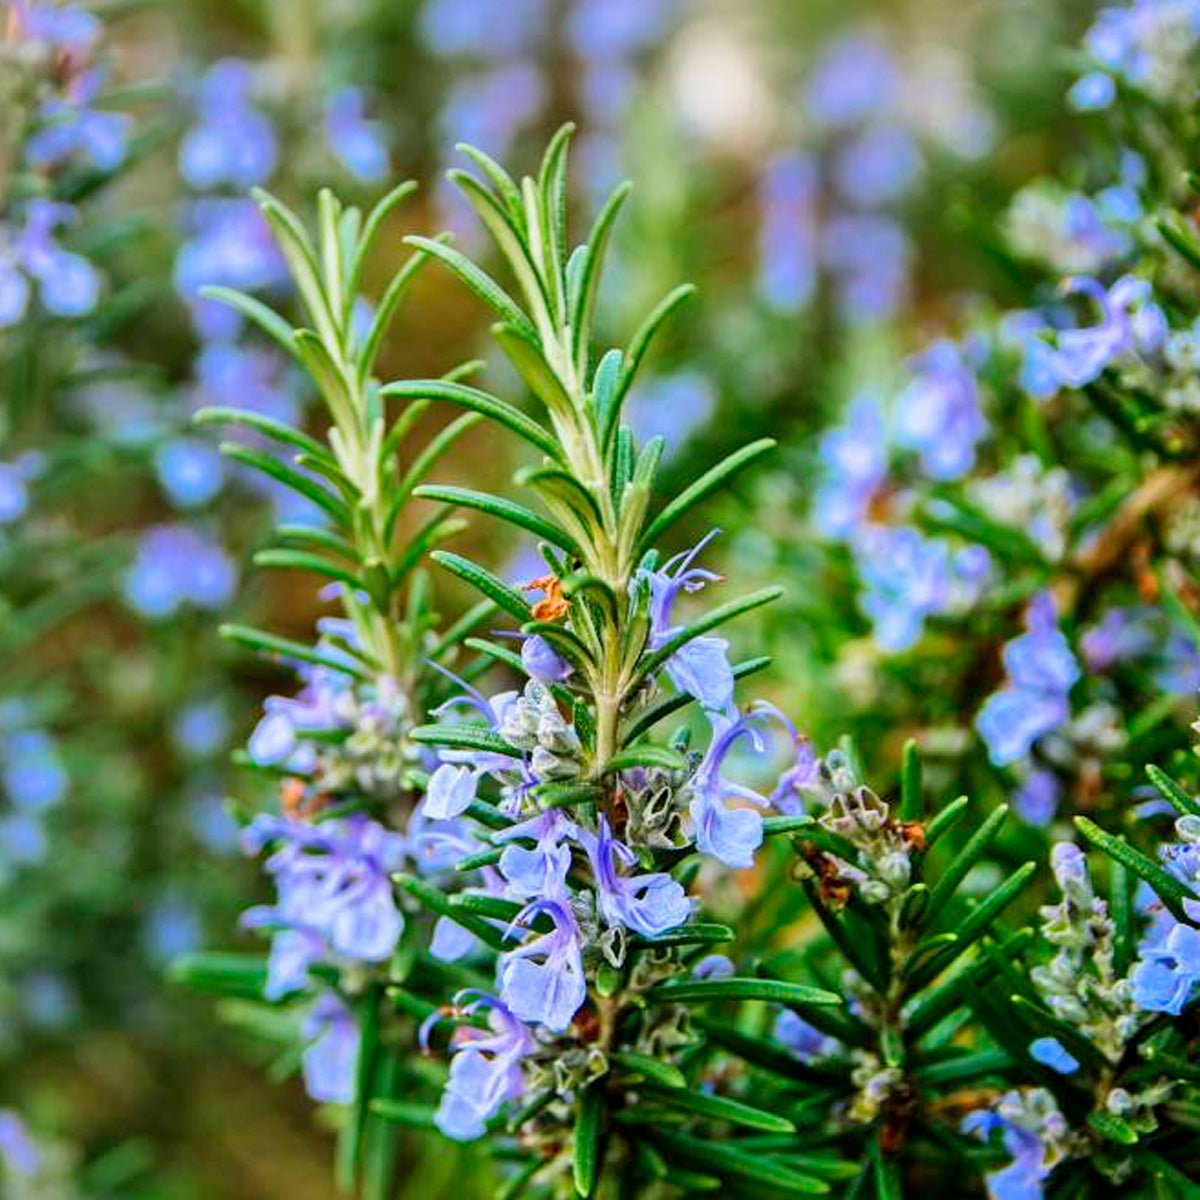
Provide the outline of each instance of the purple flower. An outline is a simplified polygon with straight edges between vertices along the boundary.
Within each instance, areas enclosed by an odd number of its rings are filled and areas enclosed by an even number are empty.
[[[1053,771],[1040,769],[1032,772],[1015,793],[1013,799],[1013,807],[1021,819],[1034,826],[1044,827],[1050,824],[1057,810],[1062,791],[1058,777]]]
[[[124,592],[126,600],[134,610],[146,617],[154,619],[170,617],[187,604],[206,609],[222,608],[231,599],[236,583],[236,575],[232,562],[220,547],[195,530],[184,526],[158,526],[149,530],[142,538],[135,561],[125,577]]]
[[[1054,360],[1055,352],[1047,337],[1052,329],[1041,316],[1031,311],[1018,311],[1007,315],[1001,322],[1000,332],[1001,340],[1020,355],[1019,383],[1024,392],[1035,399],[1047,399],[1058,391],[1060,383]]]
[[[860,323],[885,319],[893,314],[903,301],[907,292],[911,245],[902,225],[894,218],[879,214],[844,213],[829,220],[822,234],[821,257],[825,265],[834,275],[839,309],[848,321]]]
[[[1029,1046],[1029,1053],[1035,1061],[1062,1075],[1069,1075],[1079,1071],[1080,1064],[1062,1045],[1055,1037],[1043,1037],[1034,1040]]]
[[[1142,657],[1152,649],[1154,642],[1153,631],[1149,628],[1148,619],[1154,615],[1150,608],[1109,608],[1097,624],[1086,630],[1080,640],[1080,647],[1083,659],[1089,670],[1095,673],[1106,672],[1119,663],[1131,659]]]
[[[961,348],[951,340],[939,340],[911,363],[915,377],[898,398],[894,420],[894,436],[898,445],[919,452],[924,472],[934,480],[960,479],[975,464],[977,442],[987,433],[987,424],[981,411],[979,391],[974,374]]]
[[[18,1177],[32,1177],[41,1169],[42,1155],[33,1140],[24,1122],[16,1112],[10,1109],[0,1109],[0,1162],[4,1167],[4,1171]]]
[[[805,91],[806,112],[820,126],[828,128],[843,127],[868,120],[888,110],[894,99],[899,85],[899,76],[895,62],[885,43],[876,33],[855,30],[830,44],[810,75]]]
[[[899,652],[911,648],[921,637],[927,616],[940,614],[949,607],[954,579],[948,546],[942,539],[927,539],[913,527],[868,526],[860,535],[854,545],[855,562],[864,588],[859,598],[860,607],[872,623],[875,641],[885,650]]]
[[[734,675],[727,656],[729,643],[721,637],[702,636],[694,638],[674,653],[666,663],[667,674],[678,689],[694,697],[709,714],[720,714],[730,719],[736,711],[734,704]],[[681,627],[673,624],[673,607],[681,592],[695,592],[721,577],[715,573],[691,564],[719,531],[714,530],[688,551],[670,560],[659,570],[649,573],[651,630],[649,643],[654,650],[660,648],[679,632]]]
[[[873,208],[901,198],[912,188],[922,168],[921,155],[911,134],[898,126],[880,125],[866,130],[840,149],[834,167],[834,175],[839,191],[851,203],[862,207]]]
[[[606,816],[601,815],[598,836],[582,830],[581,836],[592,866],[597,890],[597,902],[600,913],[609,926],[620,926],[648,938],[655,938],[687,922],[692,912],[692,904],[681,885],[665,873],[623,875],[620,869],[635,866],[638,858],[629,847],[612,836]]]
[[[87,260],[60,247],[55,236],[55,230],[75,219],[75,211],[71,206],[39,198],[28,203],[23,227],[6,254],[0,246],[0,327],[13,324],[23,316],[29,295],[28,283],[23,285],[15,271],[19,267],[38,284],[41,301],[47,311],[58,317],[79,317],[93,310],[99,297],[100,277]]]
[[[1139,959],[1131,973],[1134,1003],[1142,1010],[1167,1013],[1178,1016],[1194,997],[1200,982],[1200,929],[1171,920],[1168,930],[1156,940],[1146,939],[1139,948]]]
[[[1033,598],[1027,613],[1027,632],[1005,645],[1003,656],[1009,679],[1008,685],[988,698],[976,719],[976,728],[987,745],[992,763],[997,766],[1006,766],[1027,756],[1038,739],[1066,722],[1070,715],[1069,693],[1081,673],[1066,637],[1058,629],[1053,598],[1048,592]]]
[[[241,190],[266,182],[274,172],[278,153],[276,137],[270,121],[250,103],[249,94],[252,82],[252,70],[247,63],[234,59],[224,59],[213,65],[200,82],[196,104],[198,121],[185,136],[180,147],[179,166],[183,178],[194,188],[204,190],[226,185]]]
[[[504,1103],[520,1098],[524,1089],[523,1059],[534,1049],[533,1039],[528,1029],[498,998],[479,994],[464,1010],[468,1016],[486,1008],[489,1028],[484,1030],[471,1026],[459,1026],[454,1035],[455,1052],[445,1090],[434,1119],[439,1131],[458,1142],[472,1140],[484,1135],[488,1121]]]
[[[820,457],[824,468],[814,501],[814,521],[820,532],[831,539],[844,540],[857,531],[866,519],[872,500],[886,477],[888,462],[887,434],[881,407],[873,397],[863,396],[853,402],[842,425],[826,432],[820,440]]]
[[[1097,379],[1106,367],[1129,355],[1153,356],[1161,350],[1167,335],[1166,317],[1153,299],[1149,282],[1125,275],[1107,290],[1094,280],[1083,278],[1070,279],[1063,287],[1067,294],[1083,295],[1093,302],[1099,311],[1101,320],[1096,325],[1062,331],[1057,335],[1054,365],[1062,384],[1077,389]]]
[[[533,849],[510,843],[505,848],[498,866],[511,892],[523,899],[546,898],[565,902],[568,896],[566,878],[572,864],[571,849],[561,841],[564,837],[579,840],[580,830],[557,809],[550,809],[528,820],[512,826],[497,835],[495,840],[510,842],[528,837],[536,839]]]
[[[762,816],[751,808],[728,808],[726,801],[732,799],[743,800],[764,808],[770,802],[754,790],[722,779],[720,772],[726,756],[741,738],[747,738],[759,753],[765,748],[756,727],[769,719],[780,719],[776,710],[764,705],[735,720],[714,717],[712,743],[691,782],[693,794],[689,810],[695,829],[695,841],[698,850],[717,858],[727,866],[734,868],[750,868],[763,838]]]
[[[330,151],[360,183],[371,184],[386,178],[389,170],[389,154],[382,124],[366,118],[366,96],[360,88],[347,86],[338,90],[328,101],[325,117],[325,135]]]
[[[587,998],[587,989],[579,930],[568,904],[554,899],[534,900],[521,910],[509,931],[510,936],[523,925],[528,926],[536,917],[544,915],[550,918],[553,927],[549,933],[535,934],[516,948],[501,955],[497,964],[501,998],[513,1015],[527,1022],[541,1024],[555,1032],[563,1033]]]
[[[511,0],[500,9],[492,0],[432,0],[421,8],[420,25],[426,44],[437,54],[446,58],[462,56],[502,59],[521,54],[531,49],[548,28],[549,14],[547,0]]]
[[[837,1040],[822,1033],[789,1009],[783,1009],[777,1015],[774,1028],[774,1037],[781,1043],[802,1063],[808,1064],[836,1053],[842,1046]]]
[[[403,917],[396,905],[390,877],[403,862],[407,846],[404,838],[359,814],[314,825],[266,815],[257,816],[242,837],[247,848],[253,851],[272,841],[281,845],[267,861],[266,870],[275,877],[278,898],[275,906],[251,908],[242,917],[243,925],[277,931],[270,960],[266,997],[276,999],[306,985],[308,965],[328,954],[345,961],[383,962],[393,954],[403,927]]]
[[[732,960],[725,955],[719,954],[710,954],[703,957],[692,969],[692,978],[696,980],[733,978],[736,974],[736,969]]]
[[[534,634],[523,639],[521,650],[522,665],[530,677],[547,684],[563,682],[572,675],[573,669],[569,663],[554,651],[549,642],[542,635]]]
[[[29,485],[40,476],[44,468],[44,457],[36,452],[28,452],[9,462],[0,462],[0,524],[12,523],[22,517],[27,512],[29,503]]]
[[[162,444],[155,453],[155,470],[160,483],[172,503],[180,508],[195,508],[206,504],[218,494],[224,482],[224,461],[218,450],[207,442],[188,437],[181,437]]]
[[[133,126],[132,118],[128,114],[94,110],[91,106],[99,92],[104,79],[102,71],[92,69],[79,72],[70,81],[63,95],[44,104],[39,115],[41,127],[27,142],[25,152],[30,163],[39,168],[53,167],[75,156],[100,171],[109,172],[116,170],[124,160],[129,136]]]
[[[818,262],[817,229],[817,208],[819,181],[817,166],[809,156],[796,153],[779,154],[769,161],[758,185],[762,222],[759,234],[759,291],[770,308],[783,313],[797,312],[810,301],[816,289]]]
[[[321,1103],[346,1104],[354,1101],[361,1039],[359,1028],[351,1012],[334,992],[325,990],[317,1000],[306,1019],[303,1032],[307,1042],[302,1061],[303,1074],[307,1091],[312,1099]]]

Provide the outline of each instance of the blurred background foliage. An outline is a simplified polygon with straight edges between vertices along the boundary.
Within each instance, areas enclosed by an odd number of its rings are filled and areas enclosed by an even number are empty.
[[[884,764],[916,724],[968,724],[953,695],[888,673],[864,646],[849,573],[808,534],[807,513],[817,477],[817,436],[859,392],[895,390],[907,355],[986,310],[1023,304],[1032,270],[1003,245],[999,232],[1015,191],[1046,172],[1068,183],[1087,125],[1068,121],[1064,96],[1073,66],[1059,47],[1076,43],[1096,8],[1076,0],[189,0],[94,4],[101,27],[68,46],[22,26],[34,4],[3,7],[0,254],[14,254],[31,197],[64,203],[62,244],[97,273],[55,304],[51,284],[0,332],[0,749],[6,804],[0,814],[0,1104],[16,1104],[63,1162],[62,1192],[145,1197],[314,1198],[332,1195],[327,1152],[294,1079],[276,1087],[262,1078],[271,1033],[223,1019],[164,978],[171,957],[200,944],[229,944],[238,912],[262,884],[239,854],[226,796],[248,802],[261,784],[228,763],[279,677],[216,639],[217,613],[308,638],[316,615],[314,580],[288,572],[241,576],[285,497],[232,470],[188,420],[202,403],[234,403],[286,418],[311,400],[272,349],[198,298],[201,284],[220,282],[281,294],[285,277],[245,192],[261,183],[307,212],[320,184],[366,202],[407,176],[424,186],[380,244],[374,279],[388,277],[403,233],[449,227],[473,245],[479,236],[440,178],[461,139],[523,166],[565,118],[579,124],[575,169],[594,198],[625,175],[637,183],[607,286],[616,343],[681,279],[700,287],[691,317],[672,331],[631,408],[643,430],[668,433],[676,481],[753,435],[772,434],[784,444],[769,476],[717,505],[730,569],[791,583],[765,634],[775,660],[768,690],[824,746],[849,729]],[[380,376],[434,375],[485,350],[482,316],[446,273],[424,272],[385,349]],[[469,1155],[414,1145],[408,1197],[478,1194]],[[505,444],[486,426],[472,430],[442,476],[486,489],[511,474]],[[22,143],[49,89],[64,88],[94,121],[66,147]],[[510,557],[483,521],[471,553],[500,566]],[[439,579],[448,614],[469,600]],[[64,286],[73,264],[56,259],[48,272]]]

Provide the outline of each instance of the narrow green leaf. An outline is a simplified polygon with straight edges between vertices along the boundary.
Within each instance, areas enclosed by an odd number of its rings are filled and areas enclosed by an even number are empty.
[[[700,922],[693,924],[685,925],[652,938],[641,935],[630,935],[629,944],[635,949],[651,949],[673,946],[713,945],[731,941],[736,937],[734,931],[727,926],[713,922]]]
[[[572,357],[580,376],[585,375],[595,305],[607,247],[613,225],[632,188],[632,184],[624,183],[614,190],[597,216],[587,241],[588,252],[580,282],[577,309],[572,315],[573,340]]]
[[[1094,1111],[1088,1114],[1087,1121],[1088,1126],[1107,1140],[1123,1146],[1131,1146],[1138,1143],[1139,1135],[1130,1123],[1122,1118],[1105,1112]],[[1200,261],[1196,264],[1200,267]]]
[[[499,196],[510,216],[524,235],[523,229],[524,213],[520,192],[512,178],[504,168],[483,151],[466,143],[457,143],[456,150],[469,158],[484,174]]]
[[[614,403],[618,406],[628,392],[651,344],[668,317],[695,294],[696,288],[691,284],[684,284],[671,291],[650,313],[635,333],[630,343]]]
[[[218,628],[220,636],[277,659],[306,662],[361,679],[366,677],[364,673],[355,663],[325,655],[304,644],[246,626],[234,624],[224,624]]]
[[[740,1101],[696,1091],[671,1087],[655,1087],[651,1080],[644,1085],[645,1093],[662,1104],[694,1116],[773,1133],[794,1133],[796,1128],[793,1122],[775,1114],[766,1112]]]
[[[485,272],[463,254],[453,248],[428,238],[411,235],[404,239],[406,243],[436,258],[448,267],[481,299],[502,317],[504,321],[536,337],[536,332],[529,319],[508,293]]]
[[[253,559],[254,564],[262,568],[290,569],[308,571],[355,588],[360,586],[360,580],[355,573],[338,564],[320,555],[298,550],[269,548],[255,552]]]
[[[901,819],[907,821],[921,821],[924,815],[924,806],[922,788],[922,767],[919,749],[914,739],[909,739],[904,746],[902,756],[901,795]]]
[[[416,181],[404,181],[393,188],[375,204],[368,216],[358,240],[356,252],[351,262],[347,290],[349,297],[357,296],[364,267],[383,224],[399,204],[417,189]]]
[[[327,449],[314,439],[296,428],[257,413],[232,407],[208,406],[197,411],[191,420],[194,425],[223,424],[234,424],[248,427],[278,441],[295,447],[316,458],[329,458]]]
[[[515,758],[521,758],[521,752],[513,748],[498,734],[481,726],[462,723],[424,724],[412,730],[408,737],[419,744],[499,754]]]
[[[941,873],[933,887],[924,917],[925,925],[931,924],[950,900],[968,873],[981,859],[997,836],[1007,817],[1008,805],[1000,805],[987,818],[982,825],[972,836],[962,850]]]
[[[200,295],[205,298],[222,303],[241,313],[281,347],[292,358],[301,363],[302,359],[293,340],[293,327],[268,306],[255,298],[232,288],[216,285],[208,285],[200,288]]]
[[[876,1134],[869,1142],[873,1177],[875,1181],[876,1200],[903,1200],[903,1188],[899,1167],[895,1159],[885,1154],[881,1142],[881,1134]]]
[[[737,1149],[736,1145],[700,1139],[664,1129],[651,1129],[644,1131],[671,1159],[708,1168],[722,1176],[729,1176],[793,1194],[824,1194],[830,1190],[829,1184],[822,1180],[801,1174],[780,1162],[760,1153],[748,1153]]]
[[[173,981],[193,989],[246,999],[262,1000],[267,980],[267,960],[263,955],[207,952],[193,952],[178,957],[170,963],[169,974]]]
[[[418,877],[404,874],[398,874],[392,877],[398,886],[436,915],[448,918],[473,934],[486,945],[499,952],[507,947],[503,933],[484,920],[475,915],[456,908],[450,903],[450,898],[425,880]]]
[[[610,349],[600,360],[593,377],[591,398],[603,455],[607,458],[609,448],[620,418],[620,403],[619,386],[624,359],[620,349]]]
[[[585,1200],[592,1195],[598,1178],[602,1154],[601,1144],[604,1103],[603,1081],[598,1081],[584,1089],[578,1100],[577,1114],[573,1134],[573,1175],[576,1192]]]
[[[616,1050],[609,1054],[609,1060],[627,1071],[668,1089],[682,1089],[688,1087],[688,1081],[681,1071],[674,1065],[653,1056],[628,1050]]]
[[[837,1006],[844,1003],[840,996],[822,989],[784,981],[759,978],[725,978],[727,979],[693,980],[662,984],[648,990],[645,997],[652,1003],[704,1003],[731,1000],[758,1000],[772,1003]]]
[[[369,1108],[372,1115],[405,1126],[416,1129],[434,1129],[435,1108],[419,1103],[390,1099],[376,1099],[371,1101]]]
[[[1125,841],[1107,833],[1086,817],[1078,816],[1075,820],[1075,825],[1087,840],[1122,864],[1149,884],[1162,901],[1176,913],[1181,913],[1183,901],[1197,899],[1196,893],[1151,859]]]
[[[618,752],[604,765],[602,773],[608,775],[638,767],[654,768],[669,771],[679,771],[685,768],[686,762],[682,755],[665,747],[646,744],[626,748]]]
[[[485,569],[460,556],[447,551],[435,551],[431,556],[435,562],[476,588],[499,608],[507,612],[521,622],[526,624],[531,618],[531,609],[525,600],[513,589]]]
[[[221,452],[231,459],[257,470],[283,484],[316,504],[342,525],[347,527],[351,524],[349,511],[344,502],[314,480],[301,474],[273,457],[238,443],[225,442],[220,445]]]
[[[380,389],[380,395],[412,399],[444,400],[479,413],[504,425],[552,459],[561,460],[561,451],[555,438],[540,425],[514,407],[482,390],[447,380],[407,380],[390,383]]]
[[[565,532],[527,508],[508,499],[454,486],[424,485],[416,489],[414,494],[419,498],[437,501],[483,512],[524,530],[570,553],[577,553],[576,543]]]
[[[1200,816],[1200,802],[1181,787],[1176,781],[1155,765],[1147,765],[1145,771],[1151,782],[1164,798],[1182,815]]]
[[[665,532],[697,504],[726,485],[733,476],[774,448],[778,444],[773,438],[763,438],[744,447],[730,455],[708,471],[665,506],[644,532],[639,542],[639,554],[653,547]]]
[[[925,828],[926,848],[930,847],[956,825],[968,808],[969,802],[968,797],[962,795],[948,804],[929,821]]]

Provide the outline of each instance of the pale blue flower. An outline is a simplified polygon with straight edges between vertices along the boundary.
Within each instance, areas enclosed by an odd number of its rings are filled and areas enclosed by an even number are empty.
[[[1080,1064],[1062,1045],[1057,1038],[1043,1037],[1034,1040],[1029,1047],[1029,1053],[1035,1061],[1062,1075],[1069,1075],[1079,1071]]]
[[[361,1040],[360,1031],[352,1013],[334,992],[325,990],[317,1000],[306,1019],[303,1031],[307,1044],[302,1057],[302,1067],[306,1090],[312,1099],[322,1103],[349,1104],[355,1097]]]

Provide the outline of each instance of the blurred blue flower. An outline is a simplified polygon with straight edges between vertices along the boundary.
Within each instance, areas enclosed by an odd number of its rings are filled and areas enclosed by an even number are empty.
[[[842,1048],[837,1040],[822,1033],[790,1009],[783,1009],[777,1014],[774,1027],[774,1037],[786,1047],[800,1062],[808,1064],[836,1053]]]
[[[198,85],[195,101],[197,121],[183,138],[179,153],[179,170],[185,181],[198,190],[208,190],[224,185],[242,191],[269,180],[275,169],[278,156],[277,139],[271,123],[249,100],[254,75],[250,64],[236,59],[223,59],[211,66]]]
[[[870,208],[877,207],[899,199],[910,191],[921,171],[922,159],[914,138],[908,131],[897,126],[879,125],[867,129],[839,149],[834,164],[834,180],[842,196],[853,204]]]
[[[1059,804],[1062,790],[1057,776],[1052,770],[1037,769],[1030,773],[1013,795],[1013,809],[1021,819],[1029,824],[1042,828],[1048,826],[1053,819]]]
[[[0,861],[6,866],[33,866],[46,860],[49,848],[49,842],[42,822],[37,816],[22,812],[12,812],[0,816]]]
[[[502,6],[491,0],[430,0],[420,9],[420,27],[426,45],[441,57],[508,58],[529,51],[549,30],[550,9],[548,0],[509,0]]]
[[[348,1104],[355,1098],[361,1034],[353,1015],[341,999],[332,990],[326,990],[318,997],[305,1020],[303,1034],[307,1043],[302,1058],[302,1070],[307,1092],[312,1099],[321,1103]]]
[[[367,184],[377,183],[387,178],[390,168],[390,158],[383,123],[366,118],[366,95],[359,87],[347,86],[341,88],[331,96],[326,105],[324,131],[329,150],[360,183]]]
[[[974,372],[962,348],[953,341],[941,339],[911,361],[912,380],[897,399],[893,419],[893,435],[897,444],[920,454],[923,469],[930,478],[941,481],[960,478],[975,464],[977,443],[986,435],[988,427],[982,412],[979,391]]]
[[[231,724],[225,701],[219,696],[212,699],[196,700],[181,707],[172,724],[172,737],[177,747],[186,755],[197,758],[211,757],[223,751],[229,742],[231,731]]]
[[[804,95],[806,114],[819,126],[829,128],[843,127],[866,121],[890,109],[899,88],[899,76],[895,61],[882,38],[872,31],[854,31],[830,43],[808,77]]]
[[[997,766],[1009,765],[1027,756],[1037,740],[1066,722],[1070,715],[1069,692],[1082,673],[1065,637],[1058,628],[1053,597],[1048,593],[1041,593],[1031,601],[1027,614],[1028,632],[1009,642],[1004,648],[1003,655],[1009,683],[986,700],[976,719],[976,728],[988,747],[991,762]]]
[[[885,319],[895,313],[907,295],[911,244],[901,224],[893,218],[877,214],[844,213],[835,216],[827,222],[822,234],[822,260],[834,276],[838,303],[843,316],[851,322],[861,323]]]
[[[0,328],[11,326],[23,318],[31,292],[28,280],[36,280],[42,305],[52,316],[79,317],[93,310],[99,297],[100,278],[94,267],[84,258],[61,248],[54,234],[60,227],[77,219],[75,209],[68,205],[37,197],[27,204],[23,227],[7,244],[0,239]]]
[[[696,432],[704,427],[716,409],[717,397],[712,383],[699,371],[681,370],[670,374],[657,376],[648,383],[633,390],[625,404],[625,418],[642,443],[656,436],[663,436],[667,443],[666,454],[680,450]]]
[[[1116,97],[1116,87],[1111,77],[1103,71],[1092,71],[1082,76],[1073,84],[1068,93],[1068,99],[1071,107],[1078,111],[1096,111],[1106,109],[1111,106]]]
[[[859,530],[866,520],[871,502],[886,477],[888,462],[887,432],[881,407],[874,396],[860,396],[851,405],[842,424],[823,434],[820,441],[820,453],[823,469],[814,499],[813,520],[822,534],[831,539],[846,540]]]
[[[535,66],[525,62],[514,62],[498,66],[484,74],[460,79],[448,95],[439,116],[439,127],[448,146],[461,142],[468,142],[498,159],[504,159],[516,137],[540,112],[545,99],[545,82]]]
[[[1161,309],[1153,300],[1149,282],[1125,275],[1107,289],[1093,279],[1077,278],[1067,281],[1063,289],[1068,295],[1084,295],[1096,305],[1101,318],[1098,324],[1059,332],[1056,339],[1055,368],[1061,381],[1069,387],[1078,388],[1097,379],[1105,369],[1127,355],[1136,354],[1147,357],[1157,354],[1163,347],[1167,334],[1166,318]]]
[[[17,1177],[31,1177],[38,1173],[42,1165],[43,1157],[21,1117],[13,1109],[0,1109],[0,1161],[3,1165],[5,1173]]]
[[[158,480],[171,501],[176,507],[186,509],[199,507],[209,502],[219,493],[224,481],[224,460],[217,448],[207,441],[191,437],[179,437],[160,445],[155,454],[155,469]]]
[[[127,603],[142,616],[155,619],[172,616],[187,604],[206,609],[222,608],[231,599],[236,585],[236,574],[233,564],[221,547],[195,530],[184,526],[163,526],[153,527],[142,537],[134,563],[125,576],[124,593]]]
[[[189,804],[189,826],[194,836],[209,850],[219,854],[227,854],[238,846],[240,828],[228,808],[221,794],[204,793],[194,797]]]
[[[199,914],[194,905],[179,895],[168,894],[154,904],[146,918],[143,936],[145,947],[152,960],[165,966],[178,957],[195,949],[201,944],[202,928]]]
[[[0,744],[0,758],[4,788],[14,806],[27,812],[39,812],[58,804],[66,794],[69,778],[57,747],[51,738],[41,730],[25,729],[4,736]]]
[[[525,1085],[523,1059],[534,1050],[534,1041],[527,1027],[498,998],[474,992],[468,1004],[462,1005],[463,995],[457,998],[464,1016],[472,1016],[487,1011],[488,1029],[466,1024],[456,1029],[453,1041],[454,1053],[446,1086],[434,1119],[437,1127],[444,1135],[458,1141],[475,1140],[485,1133],[488,1120],[507,1102],[521,1098]]]
[[[56,166],[71,158],[77,158],[99,171],[114,172],[124,161],[133,121],[128,114],[93,109],[91,105],[99,93],[104,77],[99,70],[86,70],[74,76],[61,97],[46,101],[39,113],[39,128],[25,144],[25,156],[33,166],[43,168]]]
[[[42,454],[35,452],[28,452],[8,462],[0,462],[0,524],[12,523],[26,514],[29,504],[29,484],[37,480],[44,470],[45,460]]]
[[[1078,1071],[1080,1064],[1062,1045],[1058,1039],[1051,1037],[1043,1037],[1034,1040],[1029,1046],[1029,1053],[1034,1060],[1060,1074],[1069,1075]]]
[[[768,305],[779,312],[796,312],[809,303],[815,293],[819,263],[817,216],[819,177],[816,164],[809,156],[795,152],[780,154],[769,160],[759,179],[758,194],[762,217],[758,237],[758,284],[760,292]]]

